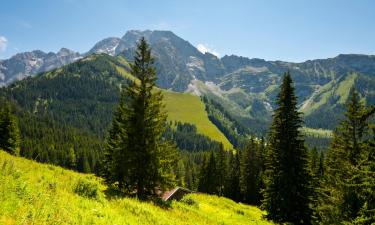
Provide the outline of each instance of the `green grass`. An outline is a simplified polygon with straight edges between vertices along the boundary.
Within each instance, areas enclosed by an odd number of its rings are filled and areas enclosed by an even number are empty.
[[[330,104],[345,104],[347,100],[349,97],[350,90],[354,85],[358,75],[354,73],[351,74],[345,77],[345,79],[341,80],[333,80],[325,85],[321,87],[318,94],[316,94],[310,103],[305,108],[301,110],[305,115],[306,116],[311,114],[316,110],[325,105],[329,104],[329,100],[332,97],[336,97],[339,99],[335,102]]]
[[[214,140],[222,143],[226,149],[232,149],[233,146],[221,131],[209,120],[204,104],[199,97],[184,93],[180,93],[169,91],[162,89],[158,89],[163,92],[164,96],[164,100],[166,105],[166,109],[168,113],[168,120],[173,121],[177,121],[194,124],[197,128],[197,132],[201,134],[205,135]],[[120,74],[126,78],[131,80],[135,80],[135,82],[140,82],[122,67],[113,65]],[[123,58],[121,62],[125,66],[126,61]]]
[[[304,135],[312,137],[325,138],[332,138],[333,136],[332,130],[322,129],[318,129],[306,127],[303,127],[301,130]]]
[[[197,128],[198,133],[208,136],[212,139],[223,143],[224,147],[228,149],[232,149],[234,147],[232,145],[220,130],[209,120],[204,104],[199,97],[189,94],[179,93],[168,91],[163,91],[164,97],[166,104],[166,109],[168,113],[168,119],[171,121],[179,121],[194,124]]]
[[[255,224],[262,225],[273,224],[261,218],[264,213],[259,209],[255,207],[237,203],[225,198],[200,194],[193,194],[186,196],[183,202],[172,202],[170,208],[162,208],[150,202],[141,202],[133,198],[106,196],[106,186],[102,183],[101,179],[94,176],[81,174],[54,166],[42,164],[21,158],[12,156],[0,150],[0,224],[104,224],[185,224]]]

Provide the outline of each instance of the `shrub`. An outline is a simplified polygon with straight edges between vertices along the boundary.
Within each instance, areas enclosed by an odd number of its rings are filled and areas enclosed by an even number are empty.
[[[100,200],[100,191],[98,183],[95,182],[87,179],[79,179],[76,184],[74,188],[74,193],[78,194],[80,196],[92,199]]]
[[[193,206],[199,207],[198,201],[197,203],[191,196],[187,195],[188,196],[184,196],[181,200],[181,202],[182,202],[188,205]]]

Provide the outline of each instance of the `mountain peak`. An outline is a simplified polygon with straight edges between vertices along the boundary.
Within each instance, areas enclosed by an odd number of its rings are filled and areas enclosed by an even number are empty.
[[[67,48],[64,48],[64,47],[60,49],[56,54],[60,56],[66,56],[76,54],[76,52],[74,52],[74,51]]]

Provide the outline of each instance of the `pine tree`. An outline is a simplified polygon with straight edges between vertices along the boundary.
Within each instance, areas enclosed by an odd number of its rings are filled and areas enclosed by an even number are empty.
[[[242,161],[241,176],[241,189],[244,199],[245,203],[255,204],[259,204],[260,198],[260,186],[261,180],[260,172],[261,174],[260,156],[258,147],[254,140],[255,139],[250,139],[248,144],[243,155]]]
[[[363,198],[363,203],[357,217],[354,219],[353,223],[356,224],[372,225],[375,224],[375,128],[374,124],[371,124],[372,127],[371,132],[371,137],[367,142],[366,140],[365,150],[362,155],[362,159],[358,168],[358,173],[360,177],[359,182],[359,195],[362,200]],[[374,106],[372,110],[375,110]]]
[[[323,224],[351,223],[365,211],[370,212],[373,208],[369,211],[367,207],[372,204],[368,200],[372,198],[363,194],[364,187],[370,187],[372,193],[374,193],[375,184],[368,181],[374,182],[374,172],[373,168],[365,166],[371,164],[371,160],[374,150],[371,146],[371,141],[369,133],[369,119],[374,113],[374,108],[366,108],[360,98],[359,93],[353,90],[349,101],[347,105],[347,111],[345,115],[345,119],[342,121],[334,132],[334,136],[327,154],[323,190],[321,194],[319,210],[321,219]]]
[[[75,169],[77,165],[77,163],[75,151],[73,147],[70,147],[69,150],[67,157],[67,167],[71,169]]]
[[[103,169],[102,174],[110,184],[116,184],[123,190],[129,193],[135,192],[139,198],[145,198],[151,195],[156,195],[158,191],[174,185],[174,176],[173,171],[176,161],[176,151],[174,146],[167,141],[162,139],[162,134],[166,126],[167,115],[164,109],[163,98],[162,92],[156,89],[155,84],[157,78],[155,70],[153,66],[154,60],[151,54],[151,49],[143,37],[138,43],[135,55],[134,62],[131,66],[131,74],[137,79],[132,81],[123,89],[119,105],[114,117],[111,130],[109,132],[103,162]]]
[[[218,187],[218,194],[219,196],[223,196],[224,195],[224,191],[227,173],[227,154],[222,144],[221,143],[217,153],[216,166],[216,175]]]
[[[240,151],[236,151],[235,153],[231,153],[230,156],[229,162],[229,166],[227,178],[226,193],[226,197],[238,202],[242,200],[242,198],[240,184],[241,171],[240,166],[240,157],[241,159]]]
[[[294,93],[294,89],[291,77],[289,72],[284,75],[280,90],[276,102],[278,106],[274,113],[270,133],[269,147],[267,152],[266,173],[267,177],[264,192],[263,208],[268,212],[267,217],[277,222],[290,222],[294,224],[311,224],[311,217],[312,211],[310,207],[312,191],[311,184],[311,180],[308,169],[308,157],[306,148],[304,146],[304,141],[300,130],[302,122],[300,113],[297,110],[297,99]]]
[[[16,117],[12,114],[11,108],[9,103],[1,99],[0,104],[0,149],[2,149],[14,155],[18,155],[20,150],[20,134]]]
[[[320,152],[319,161],[318,168],[318,172],[317,174],[319,178],[322,178],[324,174],[324,152],[322,151]]]
[[[203,161],[202,166],[200,173],[200,178],[198,187],[198,191],[210,194],[218,194],[218,182],[216,172],[217,172],[215,155],[212,151],[211,153],[208,160],[206,159]]]

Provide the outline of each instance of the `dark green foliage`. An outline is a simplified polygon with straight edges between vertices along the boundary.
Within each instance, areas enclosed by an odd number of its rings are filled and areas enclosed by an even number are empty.
[[[143,37],[138,44],[134,62],[131,67],[131,74],[140,81],[131,81],[123,90],[119,106],[113,120],[111,129],[108,136],[106,150],[103,164],[104,166],[103,175],[109,184],[118,184],[119,188],[130,194],[135,192],[139,198],[144,198],[151,195],[156,195],[158,190],[162,190],[173,185],[174,179],[173,170],[176,156],[174,147],[167,141],[160,139],[165,128],[167,116],[162,101],[163,97],[161,92],[155,88],[156,75],[150,48]]]
[[[241,190],[243,194],[243,198],[246,203],[254,204],[259,205],[261,198],[261,193],[260,193],[262,185],[262,166],[263,168],[260,149],[260,145],[255,143],[254,139],[251,139],[245,150],[243,154],[241,165]]]
[[[219,196],[223,196],[225,193],[225,185],[227,180],[228,162],[227,152],[224,149],[223,145],[221,144],[216,154],[216,176],[218,188],[218,194]]]
[[[226,111],[222,105],[213,100],[203,96],[202,100],[205,104],[205,109],[211,122],[217,126],[219,130],[223,133],[232,144],[235,148],[239,147],[243,144],[243,140],[249,132],[247,128],[246,128],[241,124]]]
[[[99,167],[98,161],[102,154],[103,133],[108,129],[113,113],[113,109],[119,101],[120,88],[126,85],[127,78],[117,72],[115,65],[128,72],[128,66],[121,62],[121,58],[102,55],[93,55],[58,69],[35,76],[15,83],[8,87],[0,89],[0,95],[11,101],[15,110],[15,114],[18,119],[21,135],[21,150],[20,155],[37,161],[49,163],[84,172],[93,172],[98,173]],[[195,125],[176,123],[168,126],[163,135],[164,139],[175,141],[180,149],[190,151],[205,151],[219,148],[220,144],[203,135],[196,133]]]
[[[205,159],[201,165],[200,174],[199,184],[198,187],[198,191],[210,194],[218,194],[219,192],[217,174],[216,162],[216,158],[214,152],[211,152],[210,156],[205,158]]]
[[[2,149],[14,155],[18,155],[20,150],[20,134],[16,117],[13,114],[10,104],[2,99],[0,99],[0,149]]]
[[[163,136],[165,139],[174,141],[179,149],[184,150],[191,152],[204,151],[208,151],[220,148],[220,143],[212,140],[208,137],[204,135],[197,133],[197,129],[194,124],[175,122],[169,124],[169,125],[164,132]]]
[[[364,224],[372,224],[375,222],[374,207],[374,192],[375,188],[374,167],[374,153],[373,134],[370,133],[370,127],[369,120],[375,111],[374,107],[366,108],[360,98],[358,92],[352,91],[350,99],[347,105],[347,111],[344,119],[335,131],[332,143],[327,153],[323,187],[320,198],[319,213],[323,224],[353,223]]]
[[[17,82],[8,87],[0,89],[0,95],[12,101],[19,124],[21,136],[21,150],[20,155],[35,160],[62,166],[84,172],[98,172],[98,161],[100,157],[103,134],[107,128],[112,116],[112,109],[118,101],[119,87],[125,81],[124,77],[117,72],[114,65],[118,65],[117,59],[106,55],[95,55],[49,72]]]
[[[75,185],[73,192],[83,197],[99,200],[100,196],[100,190],[97,182],[94,182],[90,180],[86,179],[79,179]]]
[[[290,222],[296,224],[310,224],[312,212],[310,208],[311,198],[312,192],[310,175],[308,169],[308,156],[300,130],[302,122],[300,113],[297,110],[297,102],[292,81],[289,73],[285,73],[279,94],[276,100],[278,106],[274,114],[270,132],[269,146],[267,151],[266,166],[266,186],[264,190],[264,195],[263,206],[268,212],[267,217],[278,222]]]
[[[77,170],[81,172],[98,172],[99,163],[98,163],[101,153],[101,140],[85,131],[57,123],[51,118],[47,116],[37,116],[30,113],[19,110],[17,110],[16,113],[20,123],[21,136],[22,138],[20,155],[24,157],[38,161],[62,166],[71,169]]]
[[[233,200],[238,202],[242,200],[242,196],[241,192],[240,181],[241,174],[240,159],[241,158],[240,151],[235,152],[237,153],[230,153],[229,165],[227,179],[226,187],[225,192],[225,196]]]

